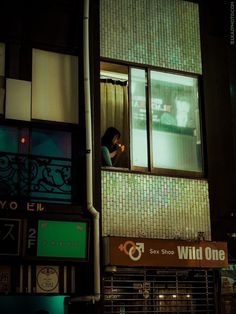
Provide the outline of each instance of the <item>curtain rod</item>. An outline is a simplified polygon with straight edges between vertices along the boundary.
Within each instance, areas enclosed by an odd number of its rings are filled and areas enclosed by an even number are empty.
[[[118,83],[123,85],[127,85],[128,84],[128,80],[120,79],[113,77],[101,76],[100,79],[100,81],[107,81],[109,82],[110,80],[110,83],[116,83],[116,84]]]

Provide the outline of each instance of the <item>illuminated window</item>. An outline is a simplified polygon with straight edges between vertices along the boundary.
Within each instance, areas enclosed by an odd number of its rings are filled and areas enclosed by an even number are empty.
[[[147,167],[148,163],[148,155],[147,150],[148,152],[147,131],[147,118],[146,120],[147,112],[147,106],[146,83],[146,75],[145,70],[135,69],[131,69],[131,98],[132,100],[131,105],[132,109],[131,120],[131,134],[132,142],[131,140],[132,146],[132,165],[143,167]]]
[[[150,71],[151,95],[151,133],[152,155],[152,163],[154,168],[161,168],[190,171],[202,172],[201,151],[201,143],[198,100],[198,82],[197,78],[154,71]]]
[[[129,149],[130,166],[131,170],[138,170],[161,173],[177,171],[187,175],[202,175],[203,171],[201,133],[199,110],[198,81],[198,77],[153,70],[126,66],[127,70],[127,74],[126,78],[128,82],[129,91],[128,107],[129,123],[123,131],[126,135],[129,134]],[[107,98],[109,94],[103,92],[102,86],[101,101],[101,112],[107,112],[101,115],[101,124],[104,128],[110,126],[103,121],[112,121],[116,126],[120,124],[118,120],[126,121],[125,114],[123,119],[115,115],[117,108],[116,98],[113,99],[114,105],[114,110],[109,110],[109,105],[112,101]],[[115,73],[118,67],[109,63],[110,76],[119,77],[119,73]],[[103,69],[104,63],[102,63],[101,69]]]

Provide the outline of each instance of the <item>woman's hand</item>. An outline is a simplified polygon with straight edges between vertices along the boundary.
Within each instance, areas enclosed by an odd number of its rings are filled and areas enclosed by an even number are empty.
[[[118,146],[118,151],[120,151],[120,153],[124,152],[125,149],[125,145],[121,144],[118,144],[119,148]]]
[[[113,158],[115,158],[115,161],[113,162],[116,162],[118,157],[122,154],[120,153],[123,153],[125,149],[125,145],[121,144],[117,144],[117,149],[111,153],[110,152],[110,157]]]

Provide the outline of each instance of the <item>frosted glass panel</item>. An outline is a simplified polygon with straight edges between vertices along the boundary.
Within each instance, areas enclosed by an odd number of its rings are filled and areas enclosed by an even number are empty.
[[[132,155],[132,166],[146,167],[148,166],[147,153],[147,132],[146,109],[146,83],[145,70],[131,68],[131,99],[132,103],[131,128],[131,133],[132,145],[131,149]]]
[[[4,43],[0,43],[0,76],[4,76],[5,74],[5,45]]]
[[[4,43],[0,43],[0,114],[3,114],[4,112],[4,104],[5,90],[4,86],[5,86],[5,51],[5,45]]]
[[[29,121],[31,117],[30,115],[31,105],[31,83],[32,82],[13,79],[7,79],[6,82],[6,102],[5,117],[8,119],[13,119],[24,120]]]
[[[73,56],[33,49],[32,81],[32,118],[37,119],[71,123],[78,123],[78,57]]]

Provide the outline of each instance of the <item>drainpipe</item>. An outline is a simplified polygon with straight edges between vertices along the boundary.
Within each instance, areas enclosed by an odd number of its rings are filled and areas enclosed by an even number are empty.
[[[93,218],[94,230],[94,295],[80,296],[70,298],[70,302],[95,302],[100,300],[101,291],[100,290],[100,237],[99,228],[100,216],[98,211],[94,208],[93,203],[93,171],[92,148],[92,135],[91,112],[90,83],[89,53],[89,0],[84,0],[83,33],[84,40],[83,44],[84,64],[84,81],[85,103],[85,112],[86,134],[86,161],[87,201],[87,209],[91,214]]]

